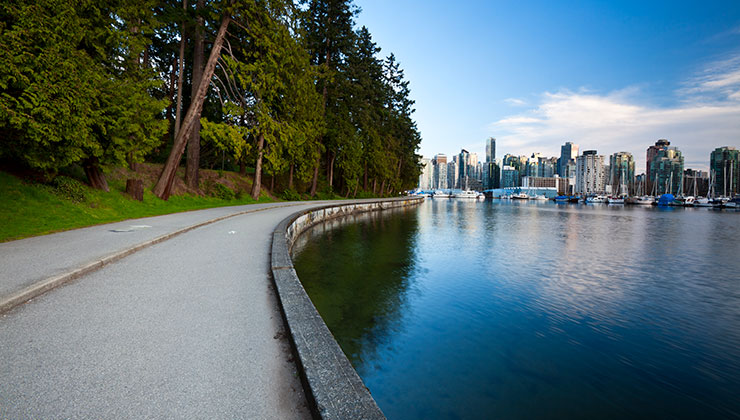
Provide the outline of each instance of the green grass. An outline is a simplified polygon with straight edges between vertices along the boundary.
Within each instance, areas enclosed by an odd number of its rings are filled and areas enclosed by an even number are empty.
[[[43,184],[25,182],[5,172],[0,172],[0,242],[82,227],[136,218],[166,214],[199,209],[257,203],[246,193],[240,198],[226,200],[218,198],[191,195],[173,196],[166,201],[161,200],[146,189],[143,202],[133,200],[123,192],[123,183],[110,182],[110,192],[106,192],[84,187],[85,201],[77,202],[66,198],[54,188]],[[259,202],[274,201],[263,192]]]

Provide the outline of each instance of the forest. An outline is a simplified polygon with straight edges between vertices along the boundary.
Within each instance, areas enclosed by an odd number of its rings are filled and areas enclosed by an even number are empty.
[[[197,190],[201,169],[224,169],[252,175],[251,196],[258,199],[262,187],[296,197],[315,196],[319,190],[343,197],[391,195],[415,186],[418,180],[420,134],[413,119],[414,105],[403,69],[392,53],[383,55],[366,27],[357,27],[355,20],[361,10],[350,0],[244,0],[116,1],[4,0],[0,6],[0,161],[52,178],[69,166],[81,167],[90,186],[107,191],[106,169],[123,165],[135,171],[140,162],[161,163],[161,172],[151,191],[161,199],[168,200],[179,167],[184,166],[184,183]]]

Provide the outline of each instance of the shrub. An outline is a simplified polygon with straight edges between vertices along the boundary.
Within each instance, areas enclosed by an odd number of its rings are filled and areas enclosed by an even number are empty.
[[[55,194],[63,198],[76,202],[82,202],[87,200],[86,192],[86,186],[80,182],[72,178],[65,176],[57,176],[51,181],[51,185]]]
[[[301,197],[299,193],[292,189],[285,189],[281,195],[281,199],[288,201],[300,201]]]
[[[218,198],[225,200],[231,200],[235,199],[235,192],[228,187],[222,184],[215,182],[217,183],[213,183],[212,188],[211,195]]]

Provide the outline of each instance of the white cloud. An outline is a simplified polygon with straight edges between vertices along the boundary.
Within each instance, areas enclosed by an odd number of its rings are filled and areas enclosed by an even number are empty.
[[[646,149],[658,139],[667,138],[684,153],[687,167],[707,169],[710,151],[717,147],[728,145],[740,146],[740,56],[711,66],[697,78],[686,83],[684,88],[678,92],[683,102],[673,107],[658,107],[642,103],[637,99],[640,89],[630,88],[605,94],[599,94],[583,90],[576,92],[565,90],[543,94],[537,106],[517,114],[505,117],[491,124],[488,128],[498,141],[497,148],[501,155],[508,153],[527,155],[537,151],[554,156],[559,155],[559,148],[566,140],[579,144],[580,150],[595,149],[605,156],[618,151],[629,151],[635,156],[639,172],[644,171]]]
[[[503,101],[506,103],[513,106],[523,106],[527,105],[527,102],[521,99],[517,98],[508,98]]]

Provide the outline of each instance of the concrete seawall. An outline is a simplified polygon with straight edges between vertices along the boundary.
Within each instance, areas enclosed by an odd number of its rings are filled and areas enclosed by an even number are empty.
[[[309,227],[328,220],[358,213],[417,205],[424,201],[419,196],[345,204],[337,204],[295,213],[281,222],[273,233],[271,269],[281,311],[290,336],[305,393],[314,417],[320,419],[386,419],[382,412],[334,338],[305,291],[294,269],[290,253],[295,239]]]

